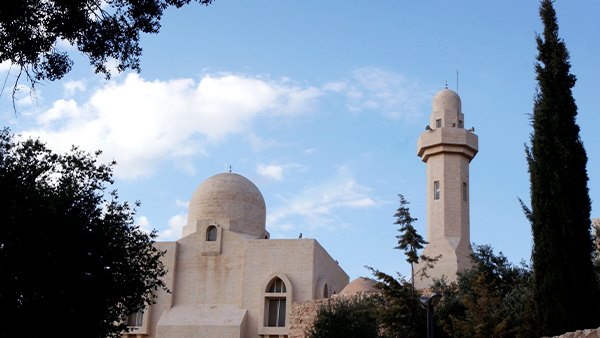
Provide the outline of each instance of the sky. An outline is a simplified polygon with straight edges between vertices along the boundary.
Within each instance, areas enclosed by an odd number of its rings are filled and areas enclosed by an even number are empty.
[[[466,128],[474,127],[479,139],[479,152],[470,164],[470,205],[471,243],[488,244],[515,263],[530,260],[532,236],[518,199],[529,205],[529,179],[524,151],[532,130],[529,118],[536,86],[534,67],[536,52],[535,33],[544,31],[538,13],[539,2],[530,0],[484,1],[262,1],[216,0],[208,6],[193,4],[164,12],[160,34],[142,36],[141,73],[115,73],[109,81],[94,73],[88,61],[68,44],[59,43],[58,48],[70,52],[75,63],[71,72],[60,81],[42,83],[33,96],[23,81],[13,111],[11,93],[15,70],[9,73],[10,64],[0,64],[0,75],[8,79],[0,100],[0,120],[15,133],[39,138],[56,152],[65,152],[74,144],[89,152],[102,149],[102,162],[117,161],[114,186],[123,200],[141,200],[135,222],[145,229],[157,229],[161,242],[181,239],[181,227],[187,223],[187,205],[196,187],[210,176],[230,170],[249,179],[261,190],[267,206],[267,229],[273,238],[315,238],[351,277],[370,276],[367,265],[388,273],[408,275],[411,269],[401,251],[395,250],[397,230],[394,214],[399,205],[398,193],[407,199],[417,232],[426,237],[426,166],[417,155],[417,139],[429,123],[434,95],[446,85],[460,95]],[[579,114],[577,119],[588,158],[589,187],[593,218],[600,217],[600,118],[597,94],[600,82],[600,2],[593,0],[555,1],[560,34],[570,52],[572,72],[578,79],[573,91]]]

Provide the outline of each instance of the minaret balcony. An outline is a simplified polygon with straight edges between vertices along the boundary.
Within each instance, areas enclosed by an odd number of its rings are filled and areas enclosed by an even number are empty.
[[[474,158],[478,151],[478,136],[473,133],[472,132],[462,128],[439,128],[423,132],[420,136],[417,144],[418,150],[418,154],[422,159],[423,162],[427,162],[429,156],[435,155],[441,153],[457,153],[466,156],[470,161]]]

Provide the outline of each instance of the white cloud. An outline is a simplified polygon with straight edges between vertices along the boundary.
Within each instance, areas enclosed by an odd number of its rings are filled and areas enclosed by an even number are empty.
[[[76,81],[70,80],[65,82],[64,81],[63,85],[65,89],[65,95],[69,97],[74,95],[76,91],[79,91],[84,92],[86,88],[84,81]]]
[[[356,209],[374,207],[380,204],[369,196],[371,189],[357,183],[347,172],[345,168],[341,167],[335,178],[316,186],[305,187],[302,191],[291,194],[291,198],[287,199],[281,195],[277,196],[282,201],[282,205],[267,215],[267,229],[284,230],[295,228],[293,219],[302,223],[304,228],[311,230],[322,227],[334,229],[344,226],[348,227],[347,223],[342,222],[338,224],[338,218],[334,211],[345,208]]]
[[[305,172],[308,168],[308,167],[295,163],[289,163],[281,165],[271,165],[257,164],[257,174],[266,178],[273,179],[279,181],[283,181],[283,174],[284,170],[287,171],[294,169],[300,172]]]
[[[384,114],[389,118],[395,120],[400,120],[402,118],[402,114],[398,112],[394,111]]]
[[[19,83],[16,87],[15,99],[16,105],[24,107],[31,107],[37,105],[39,101],[43,100],[42,95],[42,91],[37,86],[33,92],[30,87]],[[6,88],[5,90],[10,90],[10,88]]]
[[[279,181],[283,181],[283,168],[282,166],[270,165],[264,166],[266,165],[260,164],[257,167],[257,173],[261,176]]]
[[[410,80],[397,73],[376,67],[367,67],[351,71],[350,78],[343,82],[334,82],[324,85],[323,90],[339,92],[347,97],[347,106],[350,111],[356,113],[366,110],[381,112],[385,116],[396,120],[409,119],[427,114],[431,99],[435,94],[435,90],[420,85],[418,81]]]
[[[187,214],[179,214],[174,216],[169,219],[168,223],[169,229],[164,231],[159,234],[158,239],[162,241],[175,240],[180,239],[182,235],[182,229],[187,223],[187,219],[188,215]]]
[[[37,117],[37,122],[43,125],[46,125],[53,121],[55,121],[63,118],[74,119],[80,117],[80,108],[74,100],[65,100],[61,99],[54,102],[51,108],[42,114]]]
[[[255,135],[254,133],[249,133],[248,137],[250,144],[255,152],[260,152],[264,150],[272,148],[277,147],[287,146],[288,144],[283,143],[279,141],[273,139],[265,140]]]
[[[341,91],[347,87],[347,84],[343,82],[329,82],[323,86],[323,90],[328,91],[340,92]]]
[[[305,152],[306,154],[310,154],[314,152],[315,150],[315,148],[310,148],[312,149],[306,149]]]
[[[62,39],[58,39],[56,46],[60,51],[74,51],[77,49],[76,45],[71,45],[71,44],[68,40]]]
[[[46,111],[38,115],[38,130],[23,131],[24,135],[38,137],[47,142],[50,147],[58,152],[67,151],[73,143],[88,151],[104,150],[103,161],[116,160],[119,164],[115,170],[115,176],[122,178],[134,178],[151,175],[160,161],[167,159],[183,162],[188,171],[186,159],[200,155],[206,151],[207,144],[221,141],[230,135],[249,132],[254,121],[261,117],[292,117],[312,111],[315,100],[322,92],[314,87],[302,87],[292,84],[273,81],[268,78],[226,74],[207,75],[198,84],[190,79],[178,79],[166,81],[147,81],[135,74],[130,74],[121,82],[111,81],[95,91],[87,102],[79,103],[74,100],[58,100]]]
[[[149,220],[144,216],[139,216],[136,221],[136,223],[140,228],[143,232],[150,233],[153,229],[150,225]]]
[[[186,208],[189,208],[189,201],[182,201],[178,199],[176,199],[175,204],[178,206]]]
[[[8,71],[11,67],[12,64],[10,60],[7,60],[0,63],[0,73],[3,72]]]
[[[293,224],[289,223],[285,223],[281,224],[276,224],[270,225],[269,229],[272,231],[282,230],[286,231],[290,231],[295,229],[296,228]]]

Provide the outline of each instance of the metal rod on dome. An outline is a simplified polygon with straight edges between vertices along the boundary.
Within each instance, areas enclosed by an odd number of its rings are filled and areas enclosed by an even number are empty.
[[[460,119],[461,105],[461,101],[459,97],[459,105],[457,111],[457,123]],[[456,92],[458,96],[458,68],[456,72],[457,80],[457,90]]]

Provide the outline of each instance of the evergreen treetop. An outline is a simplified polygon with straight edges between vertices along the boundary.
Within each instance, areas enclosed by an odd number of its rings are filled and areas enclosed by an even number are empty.
[[[411,264],[411,268],[414,264],[419,262],[419,257],[416,251],[423,248],[423,245],[428,243],[417,232],[412,224],[418,219],[411,217],[408,206],[409,202],[404,199],[403,195],[399,194],[400,201],[400,205],[394,217],[398,218],[394,224],[401,226],[398,230],[401,234],[396,236],[398,239],[398,246],[394,247],[397,249],[404,250],[405,254],[407,257],[406,261]]]
[[[591,206],[587,185],[588,178],[586,168],[587,158],[576,122],[577,108],[571,90],[577,78],[570,73],[569,53],[563,40],[559,38],[556,14],[551,0],[542,0],[540,7],[540,16],[544,25],[543,36],[536,35],[538,54],[535,68],[538,85],[534,99],[532,121],[531,148],[526,147],[526,151],[531,183],[531,210],[522,204],[526,214],[531,223],[533,238],[534,299],[536,304],[536,315],[542,335],[555,335],[574,330],[597,327],[599,323],[595,281],[592,259],[592,244],[590,232],[590,216]],[[582,302],[581,297],[587,298]]]

